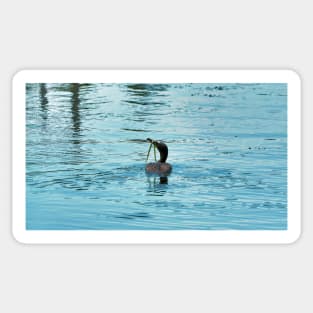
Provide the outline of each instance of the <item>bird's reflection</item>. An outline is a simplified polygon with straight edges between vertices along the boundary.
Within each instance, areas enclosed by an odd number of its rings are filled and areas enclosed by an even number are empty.
[[[165,195],[166,192],[168,187],[168,177],[161,177],[151,176],[147,176],[148,189],[147,191],[149,194],[161,196]]]
[[[160,177],[160,184],[168,184],[168,177]]]

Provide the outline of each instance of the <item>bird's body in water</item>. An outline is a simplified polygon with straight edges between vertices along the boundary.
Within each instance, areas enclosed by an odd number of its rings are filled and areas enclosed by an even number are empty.
[[[170,164],[166,162],[168,154],[168,148],[166,144],[164,142],[160,141],[156,141],[149,138],[147,138],[147,141],[154,145],[158,150],[160,154],[160,158],[161,159],[156,162],[148,163],[146,166],[146,173],[151,174],[157,175],[161,177],[168,176],[171,172],[172,168],[171,164]]]

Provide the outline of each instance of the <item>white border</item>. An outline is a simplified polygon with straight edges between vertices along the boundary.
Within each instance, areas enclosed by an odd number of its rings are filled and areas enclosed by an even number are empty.
[[[12,229],[14,238],[20,243],[104,243],[117,244],[121,243],[160,244],[186,244],[225,243],[293,243],[299,238],[301,231],[301,84],[299,75],[291,70],[24,70],[17,73],[13,78],[12,143],[12,210]],[[191,230],[185,231],[90,231],[46,231],[26,230],[25,175],[25,84],[38,82],[53,83],[61,82],[66,83],[144,83],[272,83],[288,83],[288,230],[280,231],[238,231],[195,231]]]

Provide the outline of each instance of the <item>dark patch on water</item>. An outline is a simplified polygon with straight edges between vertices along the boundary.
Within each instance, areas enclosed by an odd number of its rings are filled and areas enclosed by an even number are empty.
[[[124,128],[121,128],[121,130],[129,131],[136,132],[149,132],[147,130],[139,129]]]
[[[121,219],[129,219],[144,218],[144,219],[148,218],[152,218],[152,217],[149,213],[145,212],[137,212],[135,213],[130,213],[124,214],[117,216],[114,217]]]

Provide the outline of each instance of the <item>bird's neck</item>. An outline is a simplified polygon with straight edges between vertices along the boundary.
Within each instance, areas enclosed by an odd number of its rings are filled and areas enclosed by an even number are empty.
[[[165,163],[167,159],[167,154],[169,154],[164,152],[164,151],[161,151],[160,154],[160,158],[159,162],[164,163]]]

